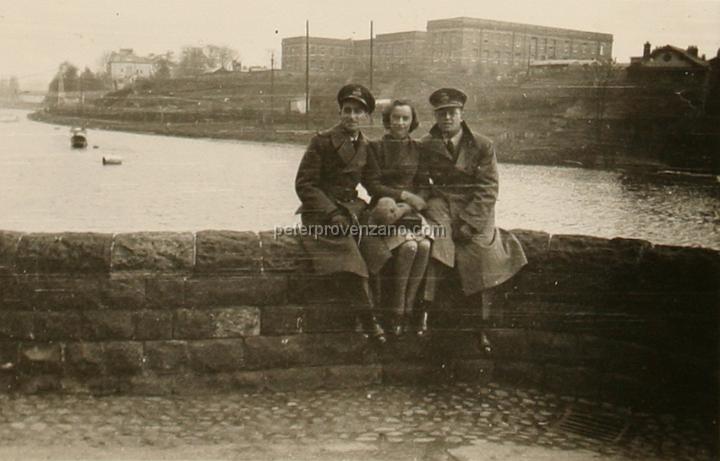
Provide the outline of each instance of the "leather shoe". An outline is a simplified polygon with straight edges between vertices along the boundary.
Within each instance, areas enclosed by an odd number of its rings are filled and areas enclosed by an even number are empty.
[[[376,340],[380,343],[385,343],[387,340],[385,336],[385,332],[375,316],[372,314],[367,314],[360,316],[360,323],[362,327],[363,332],[371,338]]]
[[[429,333],[428,320],[429,315],[428,311],[424,310],[418,310],[416,316],[416,332],[417,336],[425,336]]]

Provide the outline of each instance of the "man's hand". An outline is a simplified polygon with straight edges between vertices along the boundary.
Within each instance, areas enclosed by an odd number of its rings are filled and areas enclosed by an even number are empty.
[[[417,195],[407,191],[403,191],[401,194],[401,199],[405,202],[412,206],[415,210],[420,211],[424,210],[427,206],[425,200],[421,197]]]
[[[454,226],[453,231],[453,240],[460,242],[467,241],[473,238],[474,232],[473,228],[467,223],[464,223]]]

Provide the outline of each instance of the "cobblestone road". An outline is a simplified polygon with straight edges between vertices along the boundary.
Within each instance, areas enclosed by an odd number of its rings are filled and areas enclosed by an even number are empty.
[[[717,423],[697,417],[635,413],[614,406],[574,400],[529,389],[515,389],[492,384],[421,387],[376,386],[371,388],[285,392],[239,393],[177,397],[85,396],[0,396],[0,459],[236,459],[405,460],[566,460],[605,459],[678,460],[717,459]]]

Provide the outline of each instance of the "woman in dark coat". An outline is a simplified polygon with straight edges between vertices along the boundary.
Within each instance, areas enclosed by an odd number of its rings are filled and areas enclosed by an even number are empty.
[[[426,328],[423,318],[414,318],[414,308],[418,292],[428,264],[433,236],[427,222],[420,213],[426,206],[424,195],[429,187],[427,173],[420,167],[418,146],[408,135],[419,125],[415,110],[408,101],[395,100],[383,111],[383,124],[388,133],[379,141],[370,143],[367,163],[363,176],[363,184],[372,198],[370,206],[375,212],[380,199],[388,198],[412,210],[410,214],[414,219],[405,219],[406,223],[415,222],[421,226],[404,233],[385,236],[370,236],[362,239],[360,247],[371,276],[376,282],[373,286],[377,299],[382,298],[389,306],[391,330],[398,336],[413,324],[418,325],[418,332],[422,333]],[[401,222],[391,229],[399,229]],[[389,277],[381,277],[381,273]]]
[[[337,99],[340,110],[339,124],[328,130],[320,132],[312,138],[299,166],[295,182],[296,192],[302,203],[299,211],[303,225],[315,235],[302,235],[301,241],[312,260],[315,273],[323,275],[345,272],[355,275],[361,287],[360,294],[373,307],[369,291],[367,268],[354,237],[346,232],[350,226],[358,224],[358,219],[366,209],[366,203],[358,197],[356,189],[367,161],[368,141],[360,130],[361,124],[374,109],[375,103],[373,96],[365,87],[355,84],[349,84],[340,89]],[[367,331],[383,342],[384,332],[371,314],[362,320]]]

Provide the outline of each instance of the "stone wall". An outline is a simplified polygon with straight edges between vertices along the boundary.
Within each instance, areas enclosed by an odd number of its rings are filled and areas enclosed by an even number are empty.
[[[0,231],[0,384],[2,391],[120,392],[149,394],[212,391],[245,387],[274,389],[458,380],[472,381],[493,379],[543,387],[567,395],[615,400],[638,406],[674,403],[714,404],[718,387],[718,285],[720,254],[713,250],[652,245],[641,240],[607,239],[517,230],[531,262],[517,277],[480,298],[460,298],[449,283],[442,309],[432,313],[430,339],[407,337],[380,347],[354,332],[354,316],[362,309],[343,279],[315,277],[298,242],[289,236],[275,239],[272,232],[205,231],[194,233],[149,233],[111,234],[81,233],[38,234]],[[478,331],[484,326],[493,346],[492,354],[484,352]],[[482,321],[482,305],[491,310],[490,326]]]

